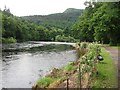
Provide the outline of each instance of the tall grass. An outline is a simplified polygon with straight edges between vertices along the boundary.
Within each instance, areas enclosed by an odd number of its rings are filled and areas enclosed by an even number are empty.
[[[72,63],[67,64],[64,68],[64,70],[67,72],[71,72],[69,71],[75,70],[75,66],[72,65]]]
[[[37,81],[37,83],[38,87],[43,88],[47,87],[47,86],[55,81],[55,79],[50,77],[44,77],[40,79]]]

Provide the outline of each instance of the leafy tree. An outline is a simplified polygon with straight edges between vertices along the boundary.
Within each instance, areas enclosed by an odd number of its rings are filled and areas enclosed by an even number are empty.
[[[87,6],[84,11],[82,15],[73,27],[72,33],[74,37],[80,39],[82,41],[99,41],[105,43],[110,43],[112,45],[117,45],[115,44],[120,43],[120,30],[119,32],[120,28],[120,24],[119,26],[120,20],[120,2],[105,2],[103,3],[99,2],[89,3],[91,2],[86,2]]]

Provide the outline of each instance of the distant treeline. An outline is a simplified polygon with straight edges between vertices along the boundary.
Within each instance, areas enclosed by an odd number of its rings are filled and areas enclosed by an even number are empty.
[[[75,40],[74,38],[70,36],[70,32],[66,31],[68,29],[61,29],[57,27],[51,26],[47,27],[47,25],[45,28],[45,25],[37,24],[26,20],[20,17],[17,17],[12,14],[11,13],[9,9],[6,8],[2,11],[0,11],[0,14],[2,14],[2,42],[5,43],[19,42],[30,41],[34,41],[32,40],[39,41],[59,41],[74,42]]]
[[[83,41],[91,42],[95,41],[112,45],[118,45],[116,44],[120,43],[120,2],[85,2],[86,7],[85,10],[69,9],[62,13],[54,14],[46,16],[39,16],[41,15],[35,16],[37,15],[31,16],[21,17],[17,17],[11,14],[9,9],[6,8],[2,11],[0,11],[0,14],[2,14],[2,37],[4,38],[0,39],[4,42],[2,43],[13,42],[34,41],[32,40],[41,41],[56,41],[75,42],[76,40]]]

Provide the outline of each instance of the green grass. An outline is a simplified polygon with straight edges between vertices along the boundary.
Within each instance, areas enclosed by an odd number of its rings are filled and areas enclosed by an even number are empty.
[[[66,65],[63,69],[68,72],[76,69],[75,68],[71,63],[70,63]]]
[[[116,68],[114,62],[111,57],[108,53],[107,51],[106,53],[106,51],[103,47],[100,54],[103,56],[104,59],[101,63],[97,64],[97,65],[98,74],[95,75],[94,80],[94,82],[90,85],[94,88],[117,88],[117,75]]]
[[[43,78],[38,80],[37,83],[38,86],[42,88],[47,87],[47,86],[55,81],[55,79],[50,77],[43,77]]]
[[[68,73],[72,72],[73,70],[75,70],[75,66],[73,65],[73,63],[69,63],[66,66],[61,69],[53,69],[53,72],[51,74],[47,75],[46,76],[36,81],[36,85],[38,85],[39,88],[45,88],[45,87],[48,87],[49,85],[57,81],[57,80],[60,80],[60,79],[63,80],[67,78],[65,77],[66,75],[65,75],[66,73],[65,72],[68,72]],[[64,72],[64,71],[66,71]]]
[[[120,46],[111,46],[112,48],[119,49],[120,51]]]
[[[115,46],[111,46],[108,44],[104,44],[101,46],[109,46],[113,48],[118,49],[120,50],[120,45]]]

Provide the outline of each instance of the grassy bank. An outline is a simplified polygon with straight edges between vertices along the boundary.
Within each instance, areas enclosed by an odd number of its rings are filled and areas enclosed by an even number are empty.
[[[37,86],[39,88],[53,88],[61,86],[61,85],[67,78],[69,75],[70,84],[71,82],[70,86],[73,88],[77,87],[88,88],[90,85],[90,88],[117,88],[117,74],[114,62],[109,54],[105,49],[106,48],[101,48],[101,45],[99,45],[96,43],[88,43],[84,42],[82,43],[78,43],[76,47],[76,51],[77,50],[79,55],[77,56],[80,56],[79,60],[76,61],[68,64],[64,67],[59,69],[53,69],[51,73],[43,78],[38,80],[35,87]],[[99,63],[96,57],[100,54],[105,59]],[[62,87],[60,88],[65,88],[63,87]],[[35,88],[34,90],[36,90]]]
[[[103,57],[104,58],[103,62],[97,64],[97,66],[98,74],[95,75],[93,81],[91,85],[93,88],[117,88],[117,74],[114,62],[112,59],[112,58],[107,51],[103,48],[101,49],[101,53],[100,53]]]
[[[67,78],[68,77],[70,78],[68,79],[72,81],[69,81],[73,83],[69,86],[73,87],[72,88],[76,87],[79,88],[77,87],[87,88],[88,84],[88,81],[90,76],[90,72],[93,71],[93,70],[95,66],[94,64],[96,64],[93,62],[97,61],[95,59],[97,54],[96,49],[97,51],[98,45],[95,43],[89,43],[84,42],[76,44],[76,50],[77,50],[79,55],[77,56],[80,56],[80,59],[74,62],[68,64],[64,67],[60,69],[53,69],[51,73],[48,75],[47,75],[43,78],[38,80],[36,83],[35,87],[42,88],[48,88],[46,87],[50,88],[53,87],[51,88],[59,87]],[[81,77],[81,81],[80,79],[79,77]],[[74,82],[74,85],[72,85],[73,84]]]
[[[59,84],[66,80],[68,75],[70,76],[70,75],[74,73],[74,72],[77,68],[76,62],[70,62],[72,63],[68,63],[67,65],[63,67],[58,69],[54,68],[51,73],[42,78],[41,78],[36,81],[36,85],[32,88],[38,87],[36,88],[53,88],[58,87]],[[34,90],[36,90],[35,88]]]

